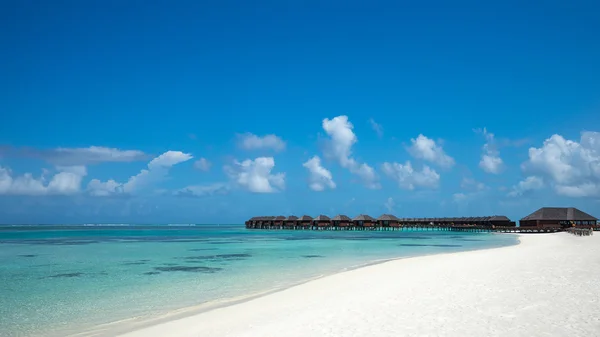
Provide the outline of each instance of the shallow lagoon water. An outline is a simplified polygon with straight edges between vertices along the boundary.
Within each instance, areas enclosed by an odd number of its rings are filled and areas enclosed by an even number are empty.
[[[518,243],[516,235],[430,231],[397,231],[393,232],[277,231],[247,230],[241,226],[222,226],[199,225],[182,227],[174,226],[10,226],[0,227],[0,324],[0,336],[63,336],[71,332],[89,330],[98,325],[134,317],[150,319],[178,309],[252,295],[283,288],[314,278],[387,259],[506,246]]]

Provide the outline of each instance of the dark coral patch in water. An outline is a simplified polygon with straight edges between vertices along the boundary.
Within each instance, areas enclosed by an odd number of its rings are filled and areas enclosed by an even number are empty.
[[[221,268],[214,267],[194,266],[184,266],[176,265],[178,266],[164,267],[156,267],[153,269],[160,271],[171,272],[178,271],[187,272],[210,273],[214,273],[219,271],[223,269]]]
[[[145,275],[156,275],[161,273],[157,271],[152,271],[143,273]]]
[[[483,241],[485,240],[477,239],[470,239],[466,238],[464,239],[458,239],[458,241]]]
[[[252,256],[251,254],[247,254],[241,253],[243,254],[223,254],[211,255],[191,256],[185,257],[182,259],[191,260],[234,260],[246,258]]]
[[[302,257],[307,258],[322,258],[325,256],[319,255],[302,255]]]
[[[145,262],[126,262],[121,265],[143,265],[147,263]]]
[[[196,248],[192,249],[189,249],[189,251],[204,251],[217,250],[217,248]]]
[[[80,272],[76,272],[74,273],[66,273],[53,275],[48,277],[49,278],[69,278],[78,277],[84,274]]]
[[[38,256],[34,254],[25,254],[23,255],[17,255],[20,257],[32,258]]]
[[[244,241],[216,241],[212,242],[208,242],[206,243],[214,245],[225,244],[233,244],[242,242]]]

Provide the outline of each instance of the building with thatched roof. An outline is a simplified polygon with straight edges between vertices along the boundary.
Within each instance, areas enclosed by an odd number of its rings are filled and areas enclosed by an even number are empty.
[[[598,220],[598,219],[574,207],[543,207],[523,218],[519,221],[520,227],[556,228],[564,228],[578,226],[583,226],[596,225]]]
[[[333,226],[338,227],[346,227],[351,225],[352,223],[352,219],[349,217],[345,215],[336,215],[336,216],[332,218],[332,222]]]
[[[372,217],[368,215],[361,214],[352,219],[354,225],[359,226],[367,227],[371,227],[375,225],[376,224],[376,220]]]
[[[318,226],[324,227],[326,226],[330,226],[331,224],[331,219],[327,216],[323,215],[319,215],[313,219],[313,223]]]
[[[307,215],[302,215],[297,221],[299,225],[304,226],[311,226],[313,218]]]
[[[395,227],[399,226],[400,219],[393,215],[389,214],[383,214],[378,218],[376,219],[377,223],[378,226],[387,227]]]

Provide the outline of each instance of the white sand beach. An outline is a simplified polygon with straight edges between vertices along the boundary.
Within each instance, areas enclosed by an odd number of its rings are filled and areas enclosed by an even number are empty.
[[[495,249],[402,259],[362,268],[322,278],[279,292],[245,302],[145,328],[122,335],[126,337],[159,337],[238,336],[242,337],[375,336],[600,336],[600,233],[587,237],[578,237],[565,233],[520,235],[520,245]]]

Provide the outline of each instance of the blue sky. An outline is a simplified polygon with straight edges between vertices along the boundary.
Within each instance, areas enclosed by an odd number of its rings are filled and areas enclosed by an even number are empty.
[[[0,3],[0,82],[2,121],[0,125],[0,223],[84,223],[89,222],[238,223],[254,215],[393,214],[403,217],[504,214],[516,220],[542,206],[573,206],[600,216],[600,57],[598,3],[593,1],[555,2],[431,2],[416,4],[381,1],[263,1],[259,2],[205,1],[152,2],[128,1],[67,1],[61,2],[17,1]]]

